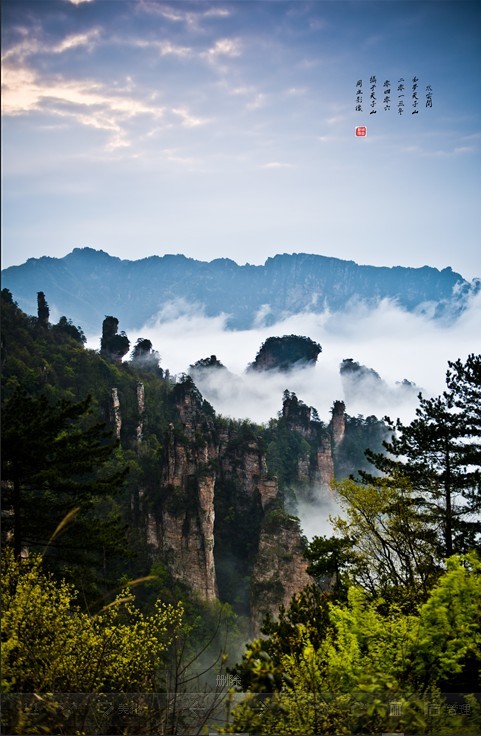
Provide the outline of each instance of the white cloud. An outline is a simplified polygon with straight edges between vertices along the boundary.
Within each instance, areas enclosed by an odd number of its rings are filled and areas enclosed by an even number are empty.
[[[206,318],[201,304],[191,304],[182,300],[165,305],[155,321],[137,332],[127,331],[132,344],[140,337],[148,337],[161,355],[161,365],[173,374],[189,372],[189,365],[214,354],[227,367],[226,371],[207,370],[195,379],[201,392],[219,414],[264,423],[277,416],[282,407],[282,395],[285,389],[295,392],[302,401],[318,410],[321,420],[328,423],[333,402],[338,399],[345,400],[348,414],[400,417],[404,422],[411,422],[418,404],[417,392],[405,392],[396,384],[406,378],[416,382],[426,396],[439,394],[443,391],[448,360],[464,359],[479,348],[472,336],[477,335],[481,314],[481,292],[473,298],[470,306],[457,321],[447,326],[419,314],[406,313],[387,299],[374,309],[355,303],[344,313],[303,314],[289,317],[268,328],[263,323],[271,311],[267,303],[259,311],[257,328],[235,332],[226,329],[228,315]],[[268,336],[284,334],[306,335],[319,342],[324,347],[316,365],[289,373],[245,371]],[[308,537],[334,534],[328,517],[341,514],[335,493],[318,488],[314,502],[298,500],[297,508],[289,509],[300,517],[303,533]],[[339,370],[342,360],[350,357],[377,371],[384,380],[383,386],[375,385],[371,391],[365,383],[362,394],[347,402]],[[91,348],[98,348],[98,336],[91,341]]]
[[[23,37],[23,40],[9,48],[2,57],[2,61],[14,60],[16,65],[20,67],[24,65],[27,59],[33,55],[42,54],[61,54],[69,50],[80,47],[86,47],[90,50],[94,49],[95,41],[101,36],[99,28],[93,28],[88,33],[71,34],[67,36],[61,41],[53,45],[45,42],[42,42],[34,35],[41,36],[41,27],[33,29],[20,28],[19,31]]]
[[[205,124],[210,121],[209,119],[197,117],[193,116],[184,106],[179,108],[173,108],[172,112],[181,119],[182,125],[189,128],[194,127]]]
[[[227,8],[217,7],[212,7],[203,13],[203,17],[228,17],[232,14],[230,12]]]
[[[448,360],[464,359],[477,348],[473,337],[477,332],[481,315],[481,293],[473,299],[469,309],[453,324],[446,326],[420,315],[406,313],[391,302],[385,301],[375,309],[362,308],[358,303],[345,313],[306,314],[289,317],[272,326],[234,332],[226,329],[227,315],[210,318],[204,317],[201,305],[190,305],[183,302],[167,305],[156,322],[145,326],[134,334],[127,331],[133,345],[138,337],[148,337],[161,355],[163,367],[175,374],[189,371],[189,365],[213,354],[226,366],[229,372],[207,372],[197,385],[219,414],[264,422],[276,415],[281,408],[283,391],[287,389],[295,392],[302,401],[318,410],[321,419],[329,421],[331,404],[337,399],[346,400],[339,370],[342,359],[350,358],[377,371],[385,382],[385,388],[363,393],[347,402],[347,412],[353,416],[376,414],[379,418],[387,414],[408,421],[413,417],[417,403],[416,392],[405,392],[397,384],[405,379],[415,382],[428,395],[437,395],[443,391]],[[320,343],[323,349],[316,366],[288,373],[245,373],[246,366],[253,361],[262,343],[270,336],[285,334],[305,335]],[[268,305],[264,305],[263,317],[268,313]]]
[[[264,92],[260,92],[257,88],[251,85],[245,85],[230,87],[223,79],[219,84],[220,88],[226,90],[229,95],[233,96],[246,97],[250,98],[245,104],[245,109],[250,111],[259,109],[265,105],[268,96]]]
[[[275,162],[270,162],[260,165],[260,168],[267,169],[277,169],[294,168],[292,164],[287,163],[283,162],[273,161]]]
[[[78,34],[73,34],[68,36],[58,44],[52,48],[53,53],[62,53],[68,50],[82,46],[93,47],[93,41],[98,38],[100,34],[98,29],[94,29],[88,33]]]
[[[234,95],[244,95],[255,94],[256,92],[255,88],[251,86],[240,86],[238,87],[234,87],[228,90],[229,94]]]
[[[301,524],[302,532],[310,541],[315,536],[325,536],[330,537],[334,535],[334,530],[329,518],[330,516],[335,517],[343,513],[336,494],[332,491],[324,491],[318,488],[318,497],[316,502],[307,503],[302,501],[298,501],[297,508],[293,508],[291,512],[295,513],[299,517]]]
[[[5,67],[3,78],[2,108],[5,115],[19,115],[42,110],[57,116],[70,118],[82,125],[110,132],[108,147],[115,148],[129,145],[126,131],[123,125],[126,121],[138,115],[147,114],[155,118],[161,118],[165,113],[165,108],[148,105],[137,99],[113,95],[104,91],[101,85],[91,82],[69,81],[57,78],[50,83],[41,79],[33,72],[25,67],[19,68]]]
[[[177,5],[171,6],[166,5],[155,0],[140,0],[137,8],[143,12],[160,16],[173,23],[183,23],[188,26],[191,30],[198,31],[202,31],[201,21],[205,19],[225,18],[231,15],[230,11],[226,8],[213,6],[209,8],[196,11],[188,10],[184,10]]]
[[[193,56],[194,53],[191,47],[176,45],[170,41],[153,41],[142,39],[140,39],[133,42],[133,45],[139,48],[155,49],[161,56],[175,56],[181,58],[189,58]],[[125,43],[125,41],[121,41],[121,43]]]
[[[201,56],[211,62],[216,62],[221,57],[239,57],[241,54],[241,44],[239,39],[230,38],[218,39],[207,51],[206,51],[201,54]]]
[[[132,119],[146,116],[151,120],[164,119],[168,114],[176,120],[184,127],[190,128],[205,124],[208,120],[194,115],[185,106],[170,108],[156,105],[133,96],[107,91],[104,86],[92,81],[67,80],[57,77],[50,81],[41,79],[37,74],[24,66],[5,65],[2,83],[2,109],[4,114],[13,116],[39,111],[47,112],[53,115],[71,119],[78,124],[109,132],[107,148],[114,149],[131,145],[127,125]]]

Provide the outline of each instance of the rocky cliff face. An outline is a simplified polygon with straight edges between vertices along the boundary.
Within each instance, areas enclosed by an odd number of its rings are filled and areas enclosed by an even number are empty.
[[[328,426],[323,425],[317,418],[313,418],[314,410],[298,399],[295,394],[285,392],[282,413],[282,417],[290,431],[296,433],[306,440],[304,451],[300,453],[297,463],[297,476],[298,490],[305,500],[313,502],[330,489],[331,483],[334,478],[334,451],[342,442],[345,432],[345,404],[337,400],[332,407],[332,419]]]
[[[276,476],[270,473],[262,431],[257,435],[255,425],[218,419],[204,400],[191,379],[187,377],[172,388],[176,419],[168,425],[163,440],[155,493],[146,494],[141,490],[133,503],[152,559],[165,562],[174,577],[206,600],[220,599],[232,603],[238,611],[251,617],[252,633],[257,634],[265,613],[275,614],[280,604],[288,605],[292,596],[311,582],[303,555],[304,544],[298,520],[286,512]],[[297,458],[296,485],[305,498],[314,501],[328,490],[334,475],[333,448],[342,442],[344,427],[344,404],[335,402],[331,424],[326,427],[317,418],[311,419],[312,410],[287,391],[284,398],[282,418],[290,435],[299,437],[300,451]],[[136,447],[141,448],[146,397],[143,384],[137,384],[137,404]],[[114,391],[116,411],[111,418],[115,427],[120,416],[119,396]]]
[[[341,401],[335,401],[332,408],[331,428],[333,444],[336,449],[343,439],[345,434],[345,404]]]
[[[293,595],[312,582],[312,578],[307,572],[307,562],[303,556],[303,548],[298,520],[279,509],[274,508],[264,516],[260,531],[258,549],[252,569],[251,584],[251,625],[253,635],[257,635],[266,613],[275,616],[281,603],[287,608]]]
[[[116,437],[120,439],[122,425],[122,421],[120,409],[120,402],[117,388],[112,388],[111,394],[110,413],[110,421],[113,426]]]
[[[170,425],[164,439],[164,456],[159,470],[160,480],[159,502],[155,509],[146,510],[146,528],[147,540],[151,547],[153,557],[159,557],[167,563],[174,577],[184,582],[195,592],[207,600],[215,599],[218,594],[214,558],[214,500],[216,473],[213,465],[217,455],[213,421],[202,411],[202,398],[192,382],[175,386],[175,398],[180,420],[178,426]]]

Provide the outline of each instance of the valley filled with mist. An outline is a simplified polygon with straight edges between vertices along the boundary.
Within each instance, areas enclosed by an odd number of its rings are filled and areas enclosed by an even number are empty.
[[[315,407],[323,420],[327,420],[332,400],[344,400],[350,414],[399,417],[405,420],[413,418],[419,390],[430,397],[443,390],[447,362],[470,352],[477,329],[481,321],[481,294],[475,294],[464,311],[456,320],[445,322],[434,320],[423,314],[410,313],[387,299],[372,308],[360,302],[339,312],[319,314],[308,312],[290,316],[272,325],[234,331],[226,327],[227,316],[206,317],[201,305],[170,303],[153,319],[138,330],[129,330],[128,334],[133,344],[140,337],[149,338],[161,355],[161,365],[175,374],[189,372],[189,365],[214,354],[227,370],[222,372],[200,372],[197,376],[198,387],[220,414],[264,423],[278,414],[282,392],[286,388],[297,393],[302,400]],[[281,372],[251,373],[246,370],[267,337],[291,334],[307,336],[320,344],[322,351],[315,366],[294,369],[287,374]],[[350,358],[377,373],[380,380],[368,375],[352,377],[341,376],[340,368],[343,361]],[[88,347],[98,348],[98,336],[88,335]],[[415,386],[402,385],[406,380]]]

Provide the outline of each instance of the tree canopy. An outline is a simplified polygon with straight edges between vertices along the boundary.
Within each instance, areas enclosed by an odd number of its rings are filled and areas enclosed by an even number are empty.
[[[255,361],[251,364],[250,368],[254,370],[263,370],[276,369],[282,371],[286,371],[300,364],[315,364],[318,356],[322,351],[322,346],[307,336],[289,335],[285,335],[281,337],[270,337],[263,343],[256,356]]]
[[[464,364],[459,360],[454,363],[450,362],[446,378],[447,390],[438,397],[427,399],[420,394],[416,417],[410,424],[390,422],[392,436],[390,441],[384,441],[384,453],[366,452],[367,457],[378,471],[388,475],[403,474],[412,485],[416,503],[424,523],[436,532],[439,558],[449,556],[455,552],[463,552],[478,546],[481,532],[481,441],[481,356],[472,354]],[[373,476],[365,471],[359,474],[365,482],[373,483]]]
[[[52,404],[44,394],[32,396],[22,389],[18,389],[4,401],[2,412],[2,436],[3,532],[5,540],[11,540],[17,559],[25,548],[39,551],[48,546],[47,560],[67,573],[73,564],[78,575],[80,563],[89,567],[124,547],[125,537],[114,500],[119,493],[125,481],[127,470],[123,463],[116,461],[115,454],[117,444],[110,429],[89,416],[90,397],[80,402],[64,400]],[[55,534],[68,514],[71,519]]]
[[[252,732],[263,734],[367,733],[396,732],[451,734],[477,734],[481,725],[481,710],[474,696],[465,694],[477,692],[480,664],[481,563],[475,552],[464,556],[454,556],[448,560],[447,569],[431,591],[427,600],[414,613],[404,613],[395,604],[387,610],[383,599],[370,600],[360,588],[350,587],[347,602],[328,602],[323,606],[324,614],[314,626],[308,615],[296,620],[297,598],[292,603],[291,625],[276,626],[267,640],[257,639],[248,646],[240,672],[251,683],[267,681],[271,686],[262,690],[251,687],[251,692],[233,711],[233,723],[223,733]],[[452,691],[453,674],[459,692],[454,707],[444,694]],[[312,615],[319,613],[319,600],[310,599]]]

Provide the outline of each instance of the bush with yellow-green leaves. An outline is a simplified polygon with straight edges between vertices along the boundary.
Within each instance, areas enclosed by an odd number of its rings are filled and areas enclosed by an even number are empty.
[[[481,563],[475,552],[462,556],[453,556],[446,561],[447,568],[425,602],[412,614],[404,612],[401,606],[370,598],[361,588],[351,587],[347,601],[329,603],[329,622],[322,620],[323,636],[316,642],[306,623],[298,623],[295,647],[281,645],[274,634],[272,640],[251,642],[243,659],[244,680],[255,682],[269,679],[277,685],[271,693],[252,692],[233,710],[232,723],[224,732],[254,732],[260,734],[292,735],[397,732],[444,735],[479,734],[481,726],[481,708],[475,694],[479,692],[479,675],[481,664]],[[451,707],[447,693],[459,693],[455,708]]]
[[[2,692],[7,694],[36,693],[40,702],[50,702],[51,717],[48,723],[50,730],[55,709],[52,704],[52,693],[151,693],[161,689],[160,679],[169,648],[184,626],[182,605],[165,605],[158,600],[153,615],[146,616],[133,604],[131,592],[128,587],[111,603],[94,615],[83,612],[76,603],[76,591],[69,584],[56,580],[42,569],[42,558],[38,555],[16,562],[11,549],[5,548],[2,561]],[[8,715],[10,722],[4,725],[13,733],[40,733],[27,709],[10,709]]]

